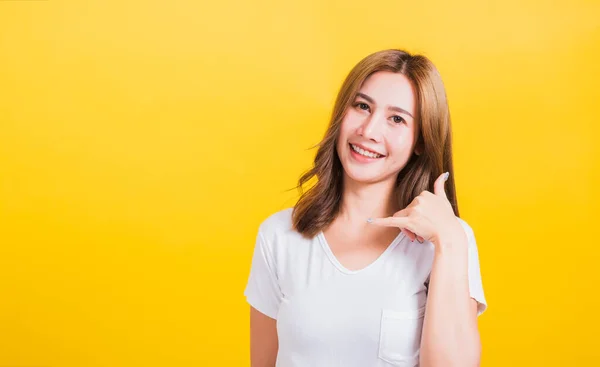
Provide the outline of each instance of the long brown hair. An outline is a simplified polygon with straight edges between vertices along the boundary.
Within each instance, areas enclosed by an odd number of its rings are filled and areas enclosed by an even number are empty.
[[[347,110],[351,105],[365,80],[372,74],[379,71],[389,71],[403,74],[410,80],[416,93],[416,127],[418,134],[416,146],[422,146],[422,153],[418,155],[414,153],[397,176],[395,194],[401,209],[408,206],[415,197],[425,190],[433,191],[433,185],[438,176],[444,172],[451,172],[445,184],[446,193],[456,216],[459,215],[455,189],[451,144],[452,144],[450,116],[445,90],[440,74],[430,60],[422,55],[414,55],[400,49],[389,49],[373,53],[361,60],[350,72],[343,83],[336,99],[328,128],[321,142],[313,147],[318,147],[313,167],[301,175],[296,186],[300,193],[300,197],[293,209],[292,220],[294,228],[305,237],[312,238],[331,223],[337,215],[341,205],[343,182],[343,168],[336,150],[336,145],[341,123]],[[316,183],[304,193],[303,186],[313,178],[317,179]]]

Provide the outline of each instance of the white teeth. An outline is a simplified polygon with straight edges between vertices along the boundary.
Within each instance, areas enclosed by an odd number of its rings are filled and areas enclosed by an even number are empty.
[[[378,158],[383,156],[381,155],[370,152],[367,151],[352,144],[350,144],[353,150],[358,153],[364,156],[371,158]]]

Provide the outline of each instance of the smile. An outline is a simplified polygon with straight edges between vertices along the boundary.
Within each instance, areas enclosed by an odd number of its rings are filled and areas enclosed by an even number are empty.
[[[359,147],[352,144],[350,144],[351,149],[356,153],[362,156],[370,158],[375,158],[375,159],[383,157],[383,155],[369,151],[363,149]]]

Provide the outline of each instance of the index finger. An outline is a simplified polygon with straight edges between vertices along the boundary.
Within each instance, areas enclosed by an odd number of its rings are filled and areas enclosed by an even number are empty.
[[[409,222],[409,218],[405,217],[386,217],[384,218],[370,218],[366,221],[373,224],[384,226],[403,228],[407,228],[408,222]]]

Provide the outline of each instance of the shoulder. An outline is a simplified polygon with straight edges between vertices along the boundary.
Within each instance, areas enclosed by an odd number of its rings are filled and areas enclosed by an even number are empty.
[[[469,252],[471,253],[472,252],[476,253],[478,252],[476,239],[473,228],[470,226],[468,222],[461,218],[457,217],[458,220],[461,224],[466,234],[467,239],[468,243]]]
[[[310,250],[310,246],[302,246],[311,242],[303,238],[301,234],[294,229],[292,220],[293,206],[273,213],[264,219],[259,225],[258,234],[259,241],[264,250],[272,256],[276,263],[281,264],[287,263],[286,259],[294,258],[298,260],[304,256]]]
[[[474,237],[474,233],[472,228],[468,223],[468,222],[463,219],[459,217],[456,217],[458,221],[459,221],[468,237],[470,239]]]
[[[293,207],[290,207],[273,213],[267,217],[260,223],[258,232],[262,239],[264,241],[272,246],[285,240],[286,243],[290,238],[295,238],[300,235],[293,229],[292,217]]]
[[[267,235],[271,235],[275,234],[279,232],[284,232],[288,230],[292,229],[292,216],[293,206],[282,210],[280,210],[271,214],[262,221],[259,226],[259,230],[263,236]]]

